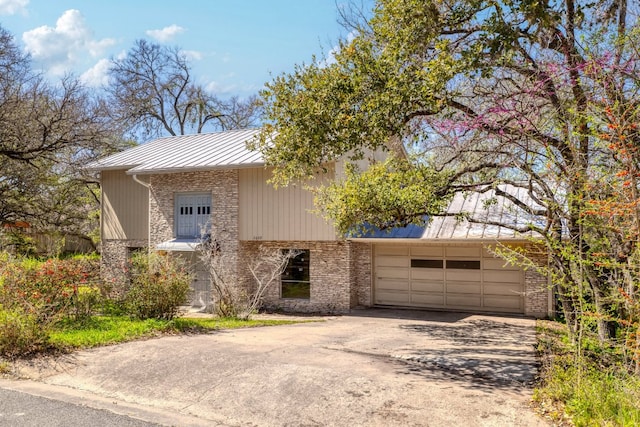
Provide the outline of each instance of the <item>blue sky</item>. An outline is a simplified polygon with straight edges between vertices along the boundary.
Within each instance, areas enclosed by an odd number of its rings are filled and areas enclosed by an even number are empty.
[[[199,82],[222,97],[237,95],[243,97],[257,92],[273,76],[293,70],[295,64],[310,63],[313,54],[320,57],[328,53],[340,38],[346,36],[346,31],[338,23],[338,4],[333,0],[52,0],[0,0],[0,25],[14,35],[19,45],[32,56],[35,65],[53,79],[71,71],[81,77],[88,86],[97,86],[103,82],[109,58],[120,56],[131,47],[136,39],[144,38],[159,43],[180,47],[191,59],[194,74]]]

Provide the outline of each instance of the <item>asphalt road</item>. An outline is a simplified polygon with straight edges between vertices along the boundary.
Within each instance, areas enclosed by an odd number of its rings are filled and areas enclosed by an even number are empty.
[[[33,395],[22,392],[0,388],[0,426],[15,427],[34,427],[38,426],[57,427],[86,427],[90,426],[111,427],[143,427],[158,426],[159,424],[152,423],[117,414],[107,410],[94,409],[90,407]]]

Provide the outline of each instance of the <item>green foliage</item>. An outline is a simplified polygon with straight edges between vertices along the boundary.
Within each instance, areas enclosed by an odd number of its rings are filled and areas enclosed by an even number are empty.
[[[43,261],[29,258],[13,260],[0,266],[0,303],[8,308],[18,308],[31,315],[35,316],[38,322],[44,325],[55,321],[61,317],[69,315],[85,316],[97,306],[100,292],[97,286],[99,273],[99,265],[95,257],[76,257],[64,260],[54,259]]]
[[[0,305],[0,356],[10,359],[31,355],[47,350],[50,346],[47,325],[43,325],[36,315],[27,313],[20,307],[16,307],[8,309]]]
[[[263,92],[267,124],[258,144],[268,164],[275,166],[274,183],[279,184],[318,173],[318,166],[346,157],[361,157],[369,150],[401,144],[417,156],[414,173],[377,166],[358,175],[348,171],[345,181],[324,188],[317,198],[320,209],[344,232],[352,231],[365,221],[380,228],[419,221],[443,206],[437,199],[453,193],[493,193],[494,200],[504,206],[503,214],[494,216],[482,211],[469,220],[531,236],[544,247],[548,261],[543,268],[539,258],[522,253],[512,258],[519,264],[545,273],[551,278],[573,341],[595,331],[601,345],[613,345],[625,358],[624,364],[640,376],[640,161],[640,61],[640,23],[628,0],[609,5],[583,0],[572,2],[486,1],[377,0],[370,20],[350,22],[352,39],[342,42],[326,64],[315,61],[275,78]],[[452,171],[448,178],[435,172],[420,179],[426,165],[433,165],[435,171]]]
[[[587,346],[577,347],[570,344],[564,327],[545,321],[545,326],[539,329],[539,345],[543,358],[543,365],[541,375],[542,380],[534,395],[534,400],[556,421],[569,417],[576,426],[606,425],[634,426],[640,424],[640,378],[629,373],[621,364],[622,358],[610,348],[601,347],[597,339],[589,340]]]
[[[28,236],[24,232],[13,230],[2,232],[0,232],[0,250],[8,250],[17,255],[27,257],[34,256],[36,252],[36,246],[33,238]]]
[[[374,164],[364,171],[358,171],[353,166],[346,168],[346,178],[340,182],[334,182],[317,190],[315,204],[320,206],[325,216],[332,221],[343,235],[358,235],[363,229],[365,223],[374,224],[384,229],[414,223],[423,224],[426,217],[439,214],[448,204],[452,194],[446,187],[450,174],[436,171],[426,166],[414,165],[403,159],[390,158],[383,163]]]
[[[298,321],[278,320],[245,320],[221,318],[176,318],[171,320],[161,319],[134,319],[128,316],[94,316],[90,320],[81,322],[68,319],[56,324],[50,335],[51,345],[61,349],[87,348],[114,344],[166,333],[208,333],[219,330],[262,326],[281,325],[299,323]]]
[[[159,319],[172,319],[178,312],[179,307],[186,303],[192,277],[178,257],[163,256],[155,253],[138,252],[131,259],[131,285],[124,298],[124,305],[128,313],[137,318],[142,319],[154,318]]]

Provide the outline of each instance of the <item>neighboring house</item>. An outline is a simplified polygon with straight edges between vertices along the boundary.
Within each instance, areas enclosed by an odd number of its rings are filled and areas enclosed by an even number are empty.
[[[179,253],[190,258],[196,272],[193,306],[207,304],[208,276],[194,251],[203,232],[211,227],[221,249],[231,255],[230,266],[246,286],[251,281],[247,266],[262,246],[303,251],[289,265],[279,284],[271,288],[264,298],[268,308],[305,312],[346,312],[355,307],[382,305],[466,311],[514,313],[540,317],[550,314],[552,303],[547,279],[530,270],[524,271],[493,256],[487,248],[500,242],[511,245],[528,246],[527,240],[506,229],[459,222],[452,218],[437,218],[425,229],[411,227],[386,233],[373,232],[366,238],[343,239],[332,226],[314,212],[313,194],[297,185],[276,189],[266,182],[272,175],[259,153],[247,150],[246,142],[257,136],[259,129],[160,138],[93,163],[87,167],[100,172],[102,187],[102,276],[116,282],[124,280],[123,269],[131,252],[145,247]],[[454,207],[463,208],[472,203],[471,214],[481,213],[484,205],[476,198],[454,200]],[[325,182],[341,175],[344,165],[338,162],[317,181]],[[506,215],[506,209],[493,205],[491,215]]]

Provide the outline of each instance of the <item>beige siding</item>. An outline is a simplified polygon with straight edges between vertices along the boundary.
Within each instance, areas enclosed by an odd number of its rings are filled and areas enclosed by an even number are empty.
[[[372,150],[366,149],[362,159],[354,161],[350,160],[347,155],[337,161],[335,167],[337,179],[341,180],[345,178],[345,168],[347,163],[355,164],[360,171],[363,171],[369,168],[372,163],[384,162],[392,153],[389,151],[384,150],[380,148],[380,149],[374,151]]]
[[[310,211],[314,210],[313,194],[299,186],[292,186],[276,189],[267,182],[271,175],[271,169],[253,168],[240,170],[239,183],[239,240],[336,240],[335,228],[319,215]],[[325,178],[332,179],[332,175]]]
[[[136,182],[123,171],[103,171],[101,173],[102,193],[102,240],[117,239],[148,239],[148,224],[149,200],[147,188]]]

